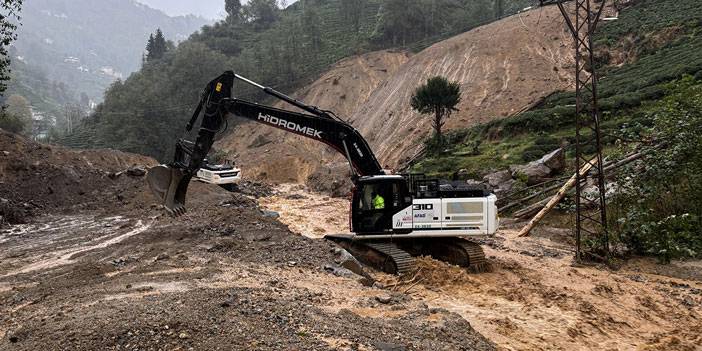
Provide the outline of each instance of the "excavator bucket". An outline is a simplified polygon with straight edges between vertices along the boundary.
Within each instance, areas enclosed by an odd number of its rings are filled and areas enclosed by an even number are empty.
[[[159,201],[168,211],[172,216],[176,217],[185,214],[186,210],[185,205],[185,199],[189,182],[193,176],[178,168],[165,165],[160,165],[150,169],[147,176],[147,181],[149,186],[153,193]]]

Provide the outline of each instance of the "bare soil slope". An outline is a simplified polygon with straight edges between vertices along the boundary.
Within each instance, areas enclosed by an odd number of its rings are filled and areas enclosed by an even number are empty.
[[[0,199],[4,204],[0,212],[1,217],[5,211],[16,211],[15,215],[23,217],[36,213],[54,212],[58,210],[76,210],[102,207],[108,204],[113,205],[124,204],[141,196],[135,190],[135,186],[140,187],[141,179],[132,177],[123,172],[135,166],[144,169],[157,163],[153,158],[111,150],[86,150],[80,151],[70,150],[62,147],[39,144],[16,135],[0,130]],[[4,213],[7,218],[9,213]]]
[[[404,53],[381,51],[343,60],[317,81],[294,95],[304,101],[335,111],[350,121],[370,142],[383,166],[395,167],[404,159],[414,154],[430,131],[430,120],[411,110],[409,103],[413,91],[429,77],[440,75],[461,83],[462,99],[459,109],[448,122],[447,129],[465,127],[516,113],[536,103],[546,96],[556,91],[570,89],[573,83],[571,41],[557,8],[553,6],[530,11],[492,23],[438,43],[411,57]],[[306,182],[312,174],[316,183],[321,179],[328,181],[332,176],[329,167],[320,168],[320,163],[343,170],[344,165],[339,158],[321,145],[301,141],[300,137],[289,135],[255,123],[239,127],[217,145],[237,155],[248,176],[278,182]]]
[[[432,76],[442,75],[461,84],[462,100],[458,107],[460,111],[455,113],[445,126],[449,129],[469,126],[514,114],[556,91],[569,89],[573,84],[571,38],[567,32],[559,11],[554,5],[529,11],[478,28],[436,44],[414,56],[383,84],[351,118],[351,122],[366,136],[381,161],[395,167],[403,158],[413,155],[422,140],[430,130],[430,119],[422,116],[412,110],[409,104],[414,90]]]
[[[332,160],[333,151],[321,144],[312,142],[304,138],[255,123],[246,123],[235,128],[233,132],[217,143],[216,147],[237,155],[237,159],[244,169],[246,177],[276,182],[293,182],[304,183],[313,174],[320,171],[321,166]],[[386,51],[378,51],[345,59],[335,64],[333,68],[312,84],[297,92],[292,96],[309,104],[333,111],[343,118],[347,118],[361,108],[372,93],[408,59],[408,54],[404,52]],[[273,106],[294,110],[297,108],[280,101]]]

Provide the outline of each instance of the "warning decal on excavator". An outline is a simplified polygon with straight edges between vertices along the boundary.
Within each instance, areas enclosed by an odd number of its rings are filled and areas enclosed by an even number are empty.
[[[215,90],[218,92],[221,92],[222,91],[222,87],[223,87],[222,83],[217,83]]]

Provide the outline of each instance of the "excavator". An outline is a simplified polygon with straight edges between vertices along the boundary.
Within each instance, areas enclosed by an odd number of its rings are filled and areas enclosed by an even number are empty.
[[[478,243],[466,239],[494,235],[498,227],[496,196],[482,189],[469,188],[465,183],[440,181],[418,174],[399,175],[388,174],[381,166],[366,140],[355,128],[332,112],[308,105],[271,88],[264,86],[228,70],[208,84],[186,128],[190,132],[202,113],[202,119],[195,143],[180,138],[176,145],[174,162],[150,168],[147,178],[151,190],[172,216],[186,214],[185,201],[188,185],[202,165],[218,133],[231,115],[309,138],[329,146],[344,156],[350,165],[353,187],[350,193],[350,211],[349,218],[351,234],[333,234],[325,237],[348,251],[361,262],[390,274],[406,274],[415,270],[417,256],[427,256],[476,271],[483,271],[487,265],[484,252]],[[234,81],[242,81],[305,112],[297,112],[276,108],[233,97]]]

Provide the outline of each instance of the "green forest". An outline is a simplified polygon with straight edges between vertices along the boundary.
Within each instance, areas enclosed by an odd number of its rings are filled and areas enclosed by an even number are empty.
[[[281,10],[271,0],[253,0],[242,6],[238,1],[227,1],[228,19],[203,28],[177,47],[172,47],[158,59],[145,61],[141,70],[124,80],[115,82],[106,93],[104,103],[73,133],[63,138],[60,143],[74,147],[107,147],[149,155],[165,161],[170,156],[174,142],[180,135],[201,90],[210,79],[229,69],[288,93],[312,81],[333,64],[341,59],[355,54],[387,48],[403,48],[409,50],[420,50],[438,41],[515,12],[530,5],[534,1],[518,0],[333,0],[328,1],[312,0],[299,1]],[[247,89],[235,92],[239,97],[260,98]]]

